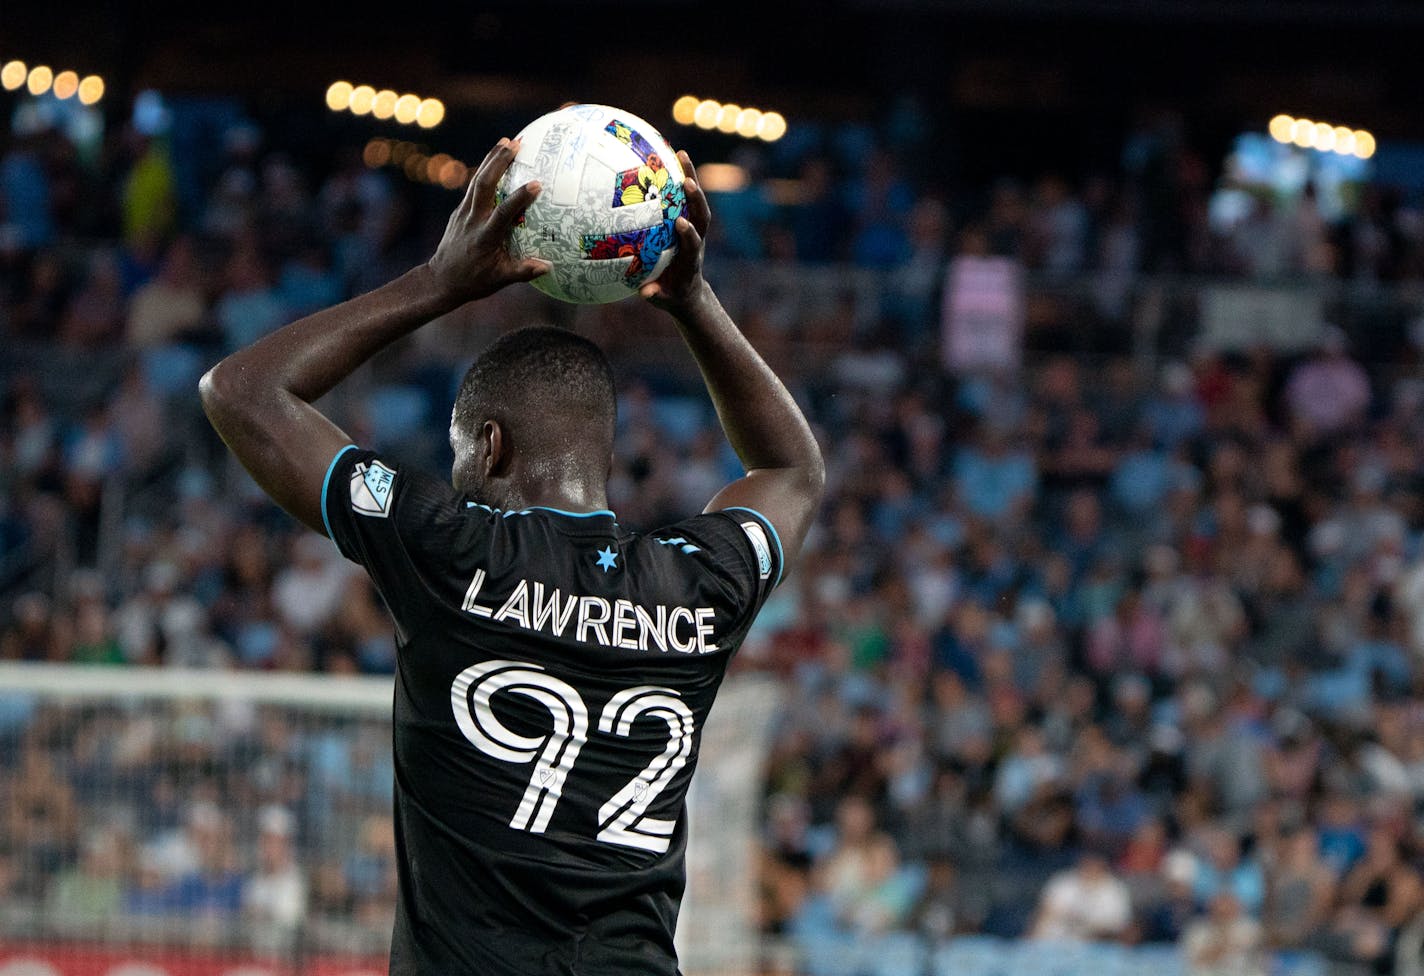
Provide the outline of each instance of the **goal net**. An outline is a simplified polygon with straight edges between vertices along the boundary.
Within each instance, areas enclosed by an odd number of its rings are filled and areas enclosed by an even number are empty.
[[[397,879],[391,815],[390,679],[0,664],[0,976],[360,976],[385,973]],[[729,679],[704,733],[700,764],[689,800],[688,891],[677,941],[688,976],[751,973],[755,959],[753,834],[766,736],[779,694],[775,682],[751,677]]]

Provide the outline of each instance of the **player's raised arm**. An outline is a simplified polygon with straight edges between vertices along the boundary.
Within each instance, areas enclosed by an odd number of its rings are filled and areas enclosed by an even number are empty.
[[[678,154],[686,175],[687,216],[677,218],[678,254],[659,278],[640,289],[643,297],[671,313],[699,366],[726,435],[748,473],[724,488],[708,503],[707,512],[739,507],[755,509],[772,523],[784,546],[784,563],[792,563],[813,520],[824,487],[824,463],[814,435],[790,393],[731,320],[702,275],[703,241],[710,219],[710,209],[686,152]]]
[[[328,464],[350,438],[311,405],[386,345],[467,302],[484,297],[513,282],[530,280],[547,270],[543,261],[512,259],[504,245],[510,228],[540,190],[536,182],[523,186],[496,207],[495,187],[518,150],[518,143],[504,138],[489,152],[449,221],[442,241],[432,259],[376,290],[294,322],[220,361],[201,379],[200,392],[205,412],[220,436],[262,488],[289,513],[316,531],[324,532],[320,495]]]

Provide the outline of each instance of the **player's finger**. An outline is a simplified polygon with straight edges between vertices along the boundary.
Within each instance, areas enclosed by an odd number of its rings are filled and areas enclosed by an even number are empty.
[[[466,186],[460,203],[452,214],[451,219],[452,224],[457,220],[466,219],[474,211],[477,186],[475,179],[470,179]]]
[[[501,233],[507,233],[515,224],[520,216],[541,192],[542,186],[538,181],[532,181],[521,186],[508,196],[495,210],[491,219],[491,225]]]
[[[695,179],[690,178],[684,181],[684,188],[687,202],[686,215],[700,235],[704,235],[710,225],[711,214],[710,207],[705,194]]]
[[[476,175],[474,182],[476,186],[475,207],[475,215],[481,216],[490,212],[494,207],[496,192],[499,181],[517,153],[518,145],[516,140],[502,139],[482,163]]]
[[[684,177],[696,180],[696,172],[695,167],[688,153],[684,150],[679,150],[676,154],[684,173]]]
[[[538,259],[530,258],[524,260],[516,267],[511,276],[514,281],[527,282],[546,274],[552,270],[552,266],[549,262]]]
[[[690,253],[695,253],[702,247],[702,237],[692,221],[685,217],[679,217],[675,223],[674,229],[678,237],[680,254],[685,248]]]
[[[480,178],[488,169],[493,159],[502,149],[508,140],[503,138],[489,150],[484,158],[474,170],[474,174],[469,183],[469,192],[466,197],[473,200],[475,189],[480,184]]]

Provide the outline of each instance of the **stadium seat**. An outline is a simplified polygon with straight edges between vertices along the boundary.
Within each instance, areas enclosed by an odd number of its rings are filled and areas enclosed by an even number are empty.
[[[1279,976],[1326,976],[1328,969],[1325,959],[1316,953],[1300,951],[1283,951],[1275,953],[1273,960],[1274,966],[1271,971]]]
[[[818,932],[812,936],[798,939],[799,947],[807,976],[864,976],[863,964],[868,955],[867,942],[846,934]]]
[[[1176,946],[1168,944],[1149,944],[1137,947],[1127,954],[1127,966],[1122,976],[1185,976],[1186,970],[1185,958]]]
[[[1013,972],[1031,976],[1078,976],[1089,971],[1082,963],[1088,954],[1087,944],[1079,942],[1026,941],[1013,944],[1011,952],[1011,967]]]
[[[1114,943],[1089,943],[1084,945],[1079,961],[1084,971],[1092,976],[1120,976],[1128,966],[1130,958],[1137,949]]]
[[[939,945],[932,953],[930,970],[933,976],[1015,976],[1010,966],[1010,956],[1007,950],[1008,944],[996,938],[981,936],[964,936]]]
[[[920,936],[910,933],[892,933],[873,940],[866,940],[867,976],[921,976],[925,973],[928,957],[927,945]]]

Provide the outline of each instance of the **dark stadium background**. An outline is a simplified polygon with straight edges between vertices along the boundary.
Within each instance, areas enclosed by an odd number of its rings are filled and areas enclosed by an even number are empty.
[[[0,21],[7,46],[56,63],[83,64],[106,75],[116,91],[144,89],[243,97],[259,112],[277,113],[320,154],[331,133],[305,124],[324,117],[317,94],[334,78],[365,72],[392,86],[439,93],[454,113],[442,134],[468,141],[467,153],[544,107],[574,98],[618,103],[652,118],[683,91],[777,108],[790,117],[871,121],[908,92],[923,98],[943,129],[936,154],[923,162],[949,179],[1037,173],[1049,165],[1074,176],[1113,163],[1136,113],[1166,108],[1182,113],[1207,156],[1218,161],[1233,136],[1295,106],[1403,141],[1421,136],[1417,44],[1424,8],[1407,0],[906,0],[709,4],[677,0],[649,5],[577,0],[561,3],[286,4],[271,2],[216,4],[76,1],[54,11],[39,3],[6,3]]]

